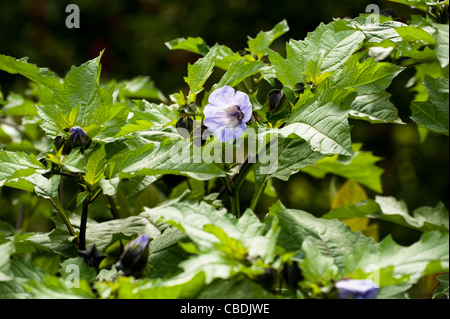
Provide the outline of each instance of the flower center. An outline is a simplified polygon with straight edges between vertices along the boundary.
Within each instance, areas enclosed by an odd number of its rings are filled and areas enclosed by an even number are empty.
[[[239,106],[238,105],[234,105],[229,107],[224,110],[225,112],[228,116],[228,125],[234,127],[239,125],[242,124],[242,121],[244,117],[244,115]]]

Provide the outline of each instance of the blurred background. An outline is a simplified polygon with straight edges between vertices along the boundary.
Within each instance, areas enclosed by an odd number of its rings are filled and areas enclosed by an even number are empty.
[[[183,51],[171,51],[165,46],[165,42],[181,37],[202,37],[211,46],[217,43],[224,44],[236,51],[245,49],[248,36],[254,37],[261,30],[269,30],[277,23],[286,18],[291,30],[274,43],[272,48],[284,54],[285,42],[289,39],[303,39],[309,31],[313,31],[321,22],[328,23],[334,18],[354,17],[364,12],[368,4],[378,4],[381,10],[393,8],[403,23],[419,12],[411,8],[386,1],[364,0],[314,0],[267,0],[263,1],[237,0],[194,1],[178,0],[100,0],[94,1],[0,0],[0,53],[20,58],[27,56],[30,62],[50,69],[63,77],[72,65],[78,65],[97,56],[101,50],[106,49],[102,59],[102,83],[114,79],[120,81],[140,75],[151,76],[158,88],[167,96],[187,87],[183,79],[187,71],[187,64],[195,61],[199,56]],[[449,151],[448,138],[430,133],[425,143],[421,143],[415,126],[383,125],[374,125],[361,121],[351,121],[353,141],[363,143],[363,150],[371,150],[375,155],[384,158],[377,164],[385,170],[383,177],[383,195],[404,199],[410,211],[421,206],[435,206],[441,200],[448,208],[448,169]],[[282,202],[289,208],[303,209],[319,216],[329,210],[331,199],[330,191],[331,175],[321,181],[304,174],[298,174],[291,177],[288,183],[273,182]],[[405,84],[413,74],[408,69],[395,79],[389,91],[403,121],[409,123],[409,104],[413,97],[412,93],[405,89]],[[21,76],[0,72],[0,86],[5,98],[12,92],[21,92],[28,87],[28,81]],[[408,244],[416,240],[420,234],[386,225],[380,237],[391,232],[399,243]],[[80,29],[68,29],[65,25],[67,4],[76,3],[80,9]],[[266,197],[258,209],[263,210],[275,200]],[[251,194],[243,192],[241,201],[249,201]],[[375,194],[367,190],[369,197],[373,198]]]

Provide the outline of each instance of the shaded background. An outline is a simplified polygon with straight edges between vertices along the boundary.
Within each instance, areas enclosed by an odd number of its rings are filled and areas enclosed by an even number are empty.
[[[178,37],[200,36],[211,46],[217,43],[224,44],[236,51],[246,48],[247,35],[254,37],[261,30],[269,30],[277,23],[286,18],[291,30],[271,46],[283,54],[285,42],[290,38],[302,39],[322,22],[329,23],[333,18],[354,17],[363,12],[368,4],[378,4],[381,9],[395,9],[401,21],[406,22],[412,14],[420,14],[411,8],[386,1],[322,0],[308,1],[290,0],[280,1],[218,0],[214,1],[158,0],[117,0],[81,1],[19,0],[10,1],[0,0],[0,53],[10,55],[18,58],[28,56],[30,62],[47,67],[62,76],[74,65],[78,65],[97,56],[102,49],[106,49],[102,59],[102,81],[106,82],[111,79],[122,80],[141,75],[150,76],[166,96],[186,88],[183,78],[187,71],[187,63],[193,63],[199,56],[183,51],[169,51],[164,43]],[[441,200],[448,208],[448,137],[430,134],[425,143],[421,143],[415,126],[383,125],[351,120],[353,141],[363,143],[363,148],[384,159],[378,163],[385,171],[383,178],[383,195],[396,197],[405,201],[411,211],[420,206],[434,206]],[[330,176],[321,181],[302,174],[296,174],[286,183],[274,182],[280,198],[286,207],[306,210],[318,216],[328,211],[330,206]],[[404,88],[407,81],[414,73],[408,69],[395,79],[389,91],[403,121],[410,123],[409,104],[414,95]],[[0,72],[0,85],[5,97],[12,91],[21,92],[29,86],[27,80],[20,76]],[[380,237],[392,232],[399,243],[408,244],[416,240],[420,234],[386,224]],[[65,27],[66,6],[72,3],[78,4],[81,14],[80,29],[69,29]],[[265,198],[259,210],[267,210],[273,199]],[[244,188],[241,197],[244,202],[250,200],[251,192],[245,194]],[[371,199],[376,194],[367,191]]]

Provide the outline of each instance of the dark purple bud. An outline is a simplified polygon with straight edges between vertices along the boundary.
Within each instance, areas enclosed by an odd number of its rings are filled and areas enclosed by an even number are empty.
[[[117,270],[121,270],[125,276],[131,276],[139,277],[144,271],[147,265],[147,261],[149,253],[148,250],[149,241],[149,237],[145,234],[139,236],[135,239],[127,244],[122,255],[116,265]]]
[[[72,148],[80,147],[84,150],[88,148],[91,144],[91,140],[84,130],[80,127],[76,126],[71,128],[70,129],[69,131]]]
[[[345,279],[337,282],[335,285],[338,291],[338,297],[342,299],[376,299],[379,290],[379,286],[375,284],[372,280],[361,280],[349,279]]]

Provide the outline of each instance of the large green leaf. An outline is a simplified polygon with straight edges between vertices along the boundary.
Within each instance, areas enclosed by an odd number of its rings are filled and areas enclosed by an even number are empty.
[[[147,219],[139,216],[131,216],[124,219],[120,219],[97,223],[91,220],[87,223],[86,236],[86,243],[87,247],[94,244],[99,250],[104,252],[106,249],[116,241],[120,239],[131,239],[140,235],[145,234],[152,238],[157,237],[160,233],[159,229]]]
[[[190,37],[186,38],[179,38],[166,42],[165,45],[171,50],[184,50],[198,54],[204,56],[209,52],[210,48],[204,41],[201,37]]]
[[[432,23],[432,24],[436,31],[433,35],[436,41],[436,54],[442,68],[445,68],[449,63],[449,24],[444,24]]]
[[[305,75],[303,74],[306,70],[309,62],[318,56],[322,55],[320,66],[320,72],[336,71],[341,65],[345,63],[362,42],[364,38],[364,34],[357,30],[335,30],[335,23],[331,23],[326,25],[322,23],[312,32],[308,33],[307,37],[302,41],[290,40],[286,47],[287,59],[283,59],[276,51],[269,50],[269,60],[274,66],[278,79],[286,86],[293,89],[298,82],[305,82]]]
[[[374,59],[363,60],[361,63],[359,60],[361,56],[357,54],[353,56],[345,63],[344,67],[337,71],[332,77],[335,88],[340,89],[357,88],[359,93],[370,94],[382,91],[388,88],[393,78],[397,76],[404,68],[398,66],[387,62],[375,62]]]
[[[353,152],[351,145],[350,129],[348,123],[348,106],[341,106],[339,101],[331,91],[327,93],[313,95],[309,95],[304,99],[300,99],[295,106],[295,110],[286,123],[287,125],[282,128],[269,130],[267,133],[277,133],[284,137],[292,137],[296,135],[308,142],[312,150],[324,154],[332,154],[351,155]],[[350,93],[344,91],[344,95]]]
[[[371,94],[361,94],[356,97],[350,106],[349,116],[356,119],[360,119],[368,121],[372,123],[393,123],[404,124],[399,117],[397,109],[390,100],[391,94],[385,91],[382,91],[377,93]]]
[[[278,244],[285,249],[287,253],[295,253],[294,259],[300,260],[304,260],[304,253],[302,249],[302,244],[306,238],[320,250],[322,254],[333,258],[334,262],[339,269],[344,268],[345,256],[351,253],[355,246],[365,243],[369,248],[376,244],[372,238],[365,237],[361,232],[352,232],[346,224],[335,219],[331,220],[327,220],[315,217],[305,211],[288,209],[278,203],[271,208],[271,214],[278,215],[281,231],[278,240]]]
[[[137,174],[142,175],[152,175],[171,174],[188,176],[203,180],[226,175],[215,163],[208,163],[202,160],[201,149],[190,142],[185,140],[169,141],[167,139],[159,145],[149,144],[144,145],[119,156],[120,158],[117,168],[117,172],[123,177],[130,176]]]
[[[437,273],[448,271],[449,265],[449,235],[441,233],[437,231],[423,233],[419,241],[408,247],[399,245],[389,236],[375,246],[370,246],[363,244],[356,247],[352,253],[346,256],[346,262],[344,272],[356,279],[362,279],[371,278],[381,286],[386,286],[403,282],[407,282],[414,283],[424,275]]]
[[[17,59],[6,55],[0,54],[0,69],[12,74],[20,74],[31,80],[35,82],[43,85],[53,90],[58,89],[62,87],[61,80],[55,73],[46,68],[40,68],[33,64],[27,62],[27,58]]]
[[[221,79],[217,87],[221,87],[227,85],[233,87],[237,85],[243,81],[248,77],[263,71],[263,70],[267,70],[265,63],[256,61],[245,61],[245,58],[238,61],[233,63],[232,63],[227,71]]]
[[[366,217],[388,221],[397,224],[422,231],[427,231],[438,230],[442,232],[449,232],[449,215],[445,206],[441,202],[435,207],[426,206],[415,209],[411,215],[404,201],[399,201],[392,197],[380,196],[376,196],[375,200],[368,200],[364,202],[355,204],[345,205],[335,209],[324,215],[323,217],[328,219],[335,218],[341,219]]]
[[[406,5],[419,9],[425,12],[427,12],[428,8],[428,5],[427,5],[425,0],[388,0],[390,1],[403,4]]]
[[[249,38],[247,43],[249,51],[253,55],[259,60],[267,53],[268,48],[274,40],[281,36],[289,30],[286,19],[276,24],[272,30],[264,32],[263,31],[259,32],[255,38]]]
[[[125,109],[125,105],[119,103],[113,104],[112,95],[115,88],[104,89],[99,82],[101,67],[100,62],[101,54],[100,56],[83,64],[78,67],[73,66],[66,76],[63,87],[54,90],[53,100],[53,104],[38,106],[38,111],[43,120],[42,127],[48,135],[54,137],[58,135],[65,135],[64,130],[74,126],[81,126],[92,139],[105,130],[112,134],[118,131],[125,120],[128,113]],[[109,126],[109,121],[115,124]]]
[[[49,171],[40,161],[38,161],[34,155],[30,155],[20,152],[12,152],[0,150],[0,186],[6,185],[12,187],[32,191],[33,187],[29,183],[25,182],[22,178],[30,176],[37,173],[43,174]]]
[[[201,92],[204,88],[202,87],[212,73],[215,65],[216,57],[216,51],[218,50],[218,46],[214,46],[205,56],[199,59],[193,64],[188,64],[188,75],[184,78],[189,87],[192,94],[197,94]]]

